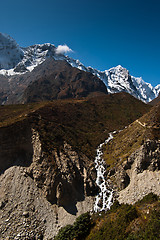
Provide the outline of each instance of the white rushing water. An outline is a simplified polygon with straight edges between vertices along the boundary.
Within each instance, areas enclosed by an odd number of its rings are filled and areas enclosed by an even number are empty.
[[[96,184],[99,186],[100,190],[99,194],[96,197],[95,203],[94,206],[94,211],[97,212],[104,211],[110,208],[112,204],[113,198],[113,190],[110,190],[107,182],[105,178],[105,174],[106,170],[104,166],[105,164],[104,160],[102,157],[103,154],[102,149],[103,145],[108,143],[109,141],[113,139],[113,134],[117,132],[111,132],[113,133],[109,133],[109,137],[106,139],[104,143],[100,144],[98,148],[97,149],[97,155],[95,159],[95,166],[97,173],[97,174]]]

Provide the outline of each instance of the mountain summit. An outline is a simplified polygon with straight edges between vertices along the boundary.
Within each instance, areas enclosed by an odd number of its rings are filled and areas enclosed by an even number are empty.
[[[24,54],[23,50],[19,47],[15,40],[9,36],[10,35],[0,33],[0,69],[4,69],[6,70],[10,69],[15,68],[15,67],[18,63],[22,61]]]
[[[160,91],[160,84],[154,87],[150,84],[145,82],[142,78],[136,77],[130,75],[128,70],[120,65],[104,71],[100,71],[91,67],[87,67],[82,64],[79,60],[76,60],[59,52],[56,47],[52,44],[48,43],[42,44],[36,44],[25,48],[19,47],[15,40],[10,37],[9,35],[0,33],[0,87],[1,91],[0,95],[4,95],[4,87],[6,91],[6,81],[10,82],[14,82],[14,84],[18,84],[15,82],[17,79],[16,75],[24,75],[30,72],[44,62],[49,58],[53,58],[55,60],[64,60],[68,62],[72,67],[76,67],[80,70],[91,73],[96,76],[103,81],[107,88],[108,93],[127,92],[132,95],[144,102],[148,102],[152,100],[157,97]],[[6,79],[4,82],[4,75]],[[25,87],[27,87],[25,82]]]

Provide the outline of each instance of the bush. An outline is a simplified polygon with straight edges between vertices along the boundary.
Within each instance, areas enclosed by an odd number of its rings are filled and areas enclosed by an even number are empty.
[[[111,204],[110,212],[114,212],[115,211],[120,207],[120,202],[119,204],[118,200],[115,200],[113,204],[112,206]]]
[[[139,203],[152,203],[156,201],[158,201],[158,199],[159,199],[157,195],[153,193],[150,193],[143,198],[143,199],[138,202]]]
[[[58,234],[55,238],[55,240],[72,240],[73,238],[73,226],[71,225],[65,225],[67,226],[63,227],[60,229]]]
[[[82,239],[89,233],[91,226],[91,220],[90,215],[89,213],[85,213],[81,215],[77,218],[77,219],[73,226],[74,230],[75,237],[77,240],[81,240]]]
[[[58,234],[55,238],[55,240],[73,240],[73,239],[77,240],[81,240],[85,238],[89,232],[91,227],[91,218],[89,213],[84,213],[86,214],[83,214],[78,217],[73,225],[68,225],[60,229]]]

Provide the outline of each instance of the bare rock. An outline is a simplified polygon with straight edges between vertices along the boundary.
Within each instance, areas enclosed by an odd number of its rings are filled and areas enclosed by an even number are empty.
[[[114,183],[114,187],[118,193],[119,196],[118,199],[121,203],[127,203],[132,204],[136,202],[137,200],[141,199],[146,195],[151,192],[156,193],[154,194],[160,195],[160,142],[155,140],[146,140],[141,147],[131,154],[127,160],[122,165],[117,167],[114,174],[111,177]]]

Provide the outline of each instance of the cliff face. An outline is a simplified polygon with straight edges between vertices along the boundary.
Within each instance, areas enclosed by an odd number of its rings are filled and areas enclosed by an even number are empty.
[[[8,168],[15,165],[18,166],[28,166],[31,164],[33,152],[33,148],[31,140],[32,132],[30,127],[26,121],[21,121],[23,122],[16,123],[16,124],[1,128],[0,133],[0,140],[1,144],[0,149],[0,173],[2,173]]]
[[[0,212],[2,217],[0,221],[1,228],[0,235],[1,239],[8,237],[11,239],[15,238],[20,240],[23,237],[38,239],[47,239],[52,238],[57,232],[60,227],[73,222],[77,216],[84,212],[91,210],[93,208],[94,196],[97,191],[95,183],[96,175],[93,164],[83,153],[80,157],[66,142],[60,152],[54,151],[55,161],[53,167],[53,162],[48,162],[45,158],[42,150],[38,132],[33,129],[26,129],[23,133],[23,138],[19,135],[21,142],[19,141],[14,145],[15,139],[9,140],[6,145],[10,147],[10,151],[5,156],[4,162],[2,162],[2,170],[8,169],[0,176]],[[1,157],[3,158],[5,150],[4,150]],[[5,133],[5,137],[7,137],[7,133]],[[12,160],[11,156],[15,158]]]
[[[118,193],[118,199],[121,203],[125,203],[132,204],[141,199],[145,196],[151,192],[156,194],[160,196],[160,141],[147,140],[143,145],[129,156],[127,160],[123,162],[123,164],[116,168],[115,174],[111,176],[112,179],[115,184],[115,188]]]
[[[66,210],[73,207],[73,210],[78,201],[83,201],[86,196],[94,196],[97,191],[96,182],[95,184],[96,173],[93,162],[88,159],[83,153],[79,154],[73,150],[71,146],[65,142],[63,146],[60,151],[54,150],[53,155],[54,162],[47,162],[45,158],[42,150],[38,132],[32,129],[33,133],[32,137],[33,151],[33,157],[31,165],[26,169],[26,173],[31,177],[42,190],[48,201],[59,206],[63,206]],[[77,213],[73,211],[74,214]]]

